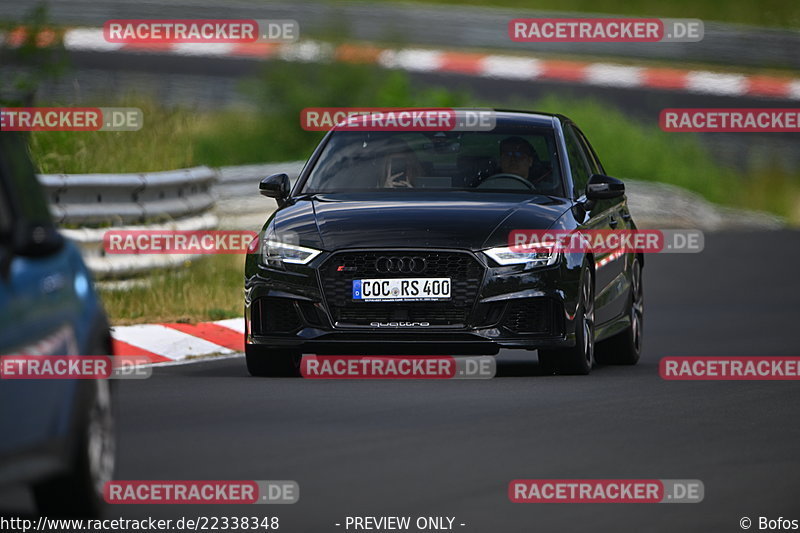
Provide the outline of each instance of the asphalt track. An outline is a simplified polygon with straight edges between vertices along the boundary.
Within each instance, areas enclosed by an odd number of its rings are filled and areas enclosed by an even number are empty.
[[[658,360],[664,356],[800,355],[797,339],[800,233],[792,232],[707,234],[705,252],[693,255],[650,255],[645,259],[646,347],[637,367],[600,367],[587,377],[542,376],[531,352],[502,352],[497,379],[482,381],[329,381],[250,378],[241,358],[159,368],[150,380],[120,382],[118,398],[118,479],[291,479],[300,482],[300,502],[291,506],[116,506],[109,517],[279,515],[283,532],[336,532],[347,515],[456,516],[457,531],[492,532],[573,531],[738,531],[741,516],[800,518],[800,445],[800,385],[796,382],[669,382],[658,377]],[[702,479],[706,498],[699,504],[511,504],[506,496],[508,481],[518,478],[623,478]],[[31,513],[24,499],[13,495],[0,502],[0,515]]]
[[[800,519],[800,385],[796,382],[667,382],[658,378],[658,360],[664,356],[800,355],[798,344],[800,232],[708,234],[704,253],[693,255],[653,255],[646,257],[646,344],[643,359],[637,367],[599,367],[588,377],[542,376],[532,352],[502,352],[497,379],[486,381],[316,381],[249,378],[241,358],[157,368],[151,380],[118,383],[118,479],[293,479],[300,484],[300,502],[290,506],[119,506],[111,509],[108,518],[278,515],[286,532],[336,532],[346,516],[455,516],[458,531],[480,532],[627,531],[739,531],[742,516]],[[705,485],[705,500],[698,504],[511,504],[507,496],[508,481],[518,478],[622,478],[701,479]],[[671,107],[780,106],[787,102],[610,89],[472,79],[453,75],[444,77],[451,88],[462,87],[487,98],[503,94],[507,101],[566,91],[578,97],[588,94],[646,120],[668,102]],[[256,63],[141,57],[140,71],[239,79],[258,70]],[[30,500],[18,490],[0,495],[0,516],[31,515]],[[89,54],[73,58],[77,68],[109,72],[120,57]],[[413,74],[413,80],[427,84],[441,83],[443,75]],[[768,141],[796,147],[796,139],[777,134]],[[137,59],[126,57],[124,70],[136,70]]]

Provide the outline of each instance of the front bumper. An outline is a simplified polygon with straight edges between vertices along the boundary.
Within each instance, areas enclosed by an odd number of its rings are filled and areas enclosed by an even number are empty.
[[[246,341],[248,345],[291,349],[303,353],[334,355],[495,355],[501,348],[528,349],[569,347],[574,345],[574,321],[580,271],[563,261],[549,267],[527,270],[520,266],[495,267],[481,254],[460,250],[349,250],[341,252],[322,254],[307,266],[287,265],[285,270],[268,268],[254,261],[248,264],[245,291]],[[448,268],[453,280],[453,296],[451,301],[425,306],[424,302],[381,304],[349,301],[345,293],[353,279],[373,274],[362,268],[376,253],[450,255],[458,259],[434,263],[435,275],[442,275]],[[352,254],[362,254],[369,260],[347,263]],[[350,268],[351,263],[356,266],[339,274],[332,266]]]

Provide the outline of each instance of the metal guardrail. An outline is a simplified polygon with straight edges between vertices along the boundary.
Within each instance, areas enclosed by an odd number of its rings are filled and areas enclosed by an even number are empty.
[[[130,277],[145,274],[158,269],[181,267],[186,261],[200,256],[183,254],[106,254],[103,248],[103,235],[109,227],[119,230],[211,230],[220,227],[220,218],[227,219],[226,228],[247,229],[242,217],[249,217],[258,227],[275,207],[257,194],[257,187],[260,179],[272,173],[287,172],[294,181],[302,168],[303,162],[222,167],[218,170],[206,167],[151,173],[125,174],[40,175],[39,180],[46,192],[54,219],[62,226],[62,233],[79,245],[88,267],[98,279]]]
[[[211,209],[215,202],[211,189],[217,180],[217,171],[208,167],[199,167],[190,169],[142,174],[40,175],[39,179],[44,187],[52,208],[52,213],[56,221],[62,225],[135,224],[176,219],[199,214]]]
[[[40,175],[39,180],[45,190],[54,219],[62,226],[62,234],[78,244],[88,267],[98,279],[134,276],[147,273],[154,269],[177,267],[195,255],[106,255],[103,246],[103,235],[109,226],[119,229],[203,230],[216,228],[219,220],[212,210],[215,204],[213,187],[218,178],[216,170],[207,167],[199,167],[189,169],[142,174],[120,174]]]
[[[98,279],[123,278],[148,274],[155,270],[182,267],[186,261],[199,258],[200,254],[106,254],[103,245],[103,237],[107,228],[90,228],[70,229],[61,229],[65,237],[77,243],[87,266]],[[140,230],[189,231],[212,230],[218,226],[219,220],[215,214],[209,212],[170,223],[114,227],[115,230]]]

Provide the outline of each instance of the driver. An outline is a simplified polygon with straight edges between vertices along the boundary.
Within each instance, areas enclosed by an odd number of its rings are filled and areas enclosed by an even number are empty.
[[[504,139],[500,144],[500,163],[501,173],[513,174],[521,177],[533,184],[541,182],[549,173],[541,161],[532,145],[522,137],[515,136]]]

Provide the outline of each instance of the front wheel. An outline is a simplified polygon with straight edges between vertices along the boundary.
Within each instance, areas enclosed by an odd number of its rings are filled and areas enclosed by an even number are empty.
[[[245,351],[247,368],[251,376],[260,377],[301,377],[300,364],[302,356],[299,352],[289,349],[270,348],[256,345],[246,344]]]
[[[643,326],[643,305],[642,270],[640,261],[637,257],[633,262],[631,269],[631,287],[629,299],[629,317],[630,325],[623,331],[606,340],[599,342],[597,348],[598,361],[603,364],[634,365],[639,361],[642,348]]]
[[[591,271],[587,269],[582,274],[579,306],[575,316],[576,328],[575,335],[576,341],[574,347],[564,349],[546,350],[539,350],[538,354],[539,362],[544,369],[546,373],[553,373],[577,375],[584,375],[589,374],[594,363],[594,282]]]

